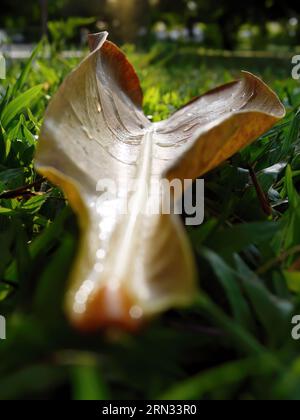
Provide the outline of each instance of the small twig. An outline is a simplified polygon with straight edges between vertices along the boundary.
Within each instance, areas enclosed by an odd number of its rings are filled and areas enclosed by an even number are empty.
[[[194,324],[182,323],[173,321],[169,321],[168,324],[169,325],[175,328],[182,329],[200,334],[208,336],[224,336],[225,334],[224,332],[219,329],[211,327]]]
[[[300,245],[298,245],[288,250],[283,252],[278,256],[276,258],[272,259],[258,269],[256,272],[259,275],[263,274],[267,272],[272,268],[277,265],[277,264],[282,263],[289,257],[298,253],[300,253]]]
[[[61,197],[49,196],[48,199],[51,200],[55,200],[62,201],[66,203],[68,202],[67,198]]]
[[[272,208],[270,204],[267,196],[263,190],[262,189],[260,185],[255,172],[252,166],[248,165],[249,172],[254,186],[260,203],[262,208],[262,209],[267,216],[271,216],[273,213]]]
[[[9,199],[16,198],[22,196],[30,195],[34,195],[39,194],[31,191],[30,190],[30,189],[40,185],[44,180],[43,178],[39,180],[32,183],[18,188],[13,190],[7,191],[4,192],[0,194],[0,199]]]
[[[14,289],[18,289],[19,286],[17,286],[19,285],[11,281],[7,280],[0,280],[0,285],[1,283],[14,288]]]

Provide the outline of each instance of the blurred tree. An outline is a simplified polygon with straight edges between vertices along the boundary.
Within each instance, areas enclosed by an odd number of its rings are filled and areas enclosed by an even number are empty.
[[[88,17],[93,16],[99,20],[98,29],[101,30],[105,29],[109,30],[112,38],[119,42],[131,42],[135,41],[138,34],[142,31],[147,31],[151,20],[149,4],[150,6],[149,0],[89,0],[89,2],[82,2],[82,0],[65,0],[61,15],[65,18],[72,16],[79,16]]]
[[[41,14],[41,22],[42,32],[42,36],[47,34],[48,16],[48,0],[40,0]]]
[[[150,10],[149,8],[150,4],[148,0],[106,0],[105,5],[107,14],[110,22],[110,26],[112,29],[115,37],[119,40],[125,42],[134,42],[139,34],[142,34],[148,31],[148,27],[150,22]]]
[[[52,1],[44,0],[26,0],[26,2],[19,0],[1,0],[0,25],[9,30],[29,33],[31,28],[37,28],[37,34],[45,34],[47,31],[47,24],[48,18],[51,19],[56,18],[61,12],[67,3],[73,0],[50,0]]]
[[[238,29],[244,23],[252,23],[259,26],[263,35],[266,30],[266,22],[272,20],[286,20],[294,16],[299,16],[300,9],[294,0],[287,0],[283,2],[279,0],[248,0],[246,5],[235,0],[211,0],[208,2],[205,0],[149,0],[155,10],[153,14],[154,19],[164,19],[165,15],[173,13],[176,20],[187,27],[191,36],[193,36],[193,27],[196,22],[211,23],[217,23],[223,38],[223,48],[232,50],[236,45]]]
[[[238,30],[243,23],[257,24],[263,37],[266,32],[266,22],[273,20],[286,22],[293,17],[300,17],[300,8],[294,0],[248,0],[246,4],[232,0],[185,0],[90,0],[86,2],[79,0],[28,0],[24,3],[20,0],[1,0],[0,25],[9,28],[13,27],[19,31],[23,31],[32,26],[39,28],[42,21],[42,32],[45,33],[47,19],[54,20],[76,16],[89,17],[94,15],[99,21],[98,29],[108,28],[117,41],[130,42],[134,41],[139,33],[145,33],[150,28],[150,24],[163,20],[169,25],[176,24],[184,25],[188,30],[191,38],[193,34],[193,30],[195,23],[217,24],[222,35],[223,43],[222,47],[226,49],[232,49],[236,47]],[[299,24],[295,31],[299,33]]]

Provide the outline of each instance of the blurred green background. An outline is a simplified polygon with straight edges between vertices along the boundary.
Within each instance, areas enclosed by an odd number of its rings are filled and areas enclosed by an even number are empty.
[[[25,2],[18,0],[1,0],[0,25],[6,32],[9,38],[18,42],[33,42],[38,40],[41,34],[47,34],[47,23],[51,21],[51,28],[55,23],[61,41],[77,43],[84,40],[85,29],[96,31],[109,30],[113,39],[119,43],[129,42],[150,43],[156,40],[190,41],[198,43],[210,48],[219,48],[231,50],[238,48],[244,49],[275,50],[281,49],[288,50],[292,47],[299,46],[299,39],[300,31],[298,23],[299,15],[299,6],[296,2],[289,0],[283,2],[274,0],[248,1],[246,7],[243,3],[230,0],[216,1],[188,0],[92,0],[85,2],[78,0],[29,0]],[[49,27],[51,35],[54,39],[58,37]],[[81,28],[74,32],[73,28],[76,24]]]
[[[243,5],[232,1],[136,0],[91,0],[87,2],[76,0],[29,1],[2,0],[0,16],[0,45],[7,62],[7,78],[0,81],[0,314],[7,317],[7,339],[0,342],[0,399],[161,399],[247,400],[300,399],[300,342],[291,338],[292,317],[300,312],[300,137],[300,82],[292,78],[292,57],[300,50],[299,7],[290,1],[250,1]],[[76,220],[61,192],[35,173],[32,163],[37,140],[47,104],[65,77],[87,52],[86,33],[108,29],[111,39],[121,45],[138,72],[144,92],[144,112],[155,121],[165,118],[189,100],[220,84],[239,76],[240,70],[249,70],[262,77],[277,93],[287,108],[287,117],[268,133],[206,177],[205,223],[187,230],[197,260],[200,290],[193,307],[164,314],[135,336],[113,331],[84,336],[70,328],[61,309],[69,270],[77,248],[78,230]],[[262,191],[269,206],[267,214],[261,200]]]

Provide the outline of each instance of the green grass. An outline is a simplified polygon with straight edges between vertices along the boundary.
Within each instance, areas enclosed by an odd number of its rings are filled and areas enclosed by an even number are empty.
[[[13,63],[8,70],[8,79],[1,81],[0,90],[0,314],[7,316],[7,341],[0,341],[0,399],[48,398],[93,399],[147,399],[160,398],[199,399],[300,399],[300,343],[291,339],[291,317],[300,313],[300,272],[288,270],[300,256],[300,167],[299,116],[296,112],[300,103],[300,85],[291,79],[289,62],[282,62],[280,66],[272,66],[268,61],[256,63],[254,59],[246,63],[224,59],[210,61],[189,52],[188,56],[156,46],[147,54],[137,52],[128,45],[126,50],[140,74],[145,94],[145,112],[156,121],[167,116],[190,99],[221,83],[229,81],[242,69],[258,73],[275,89],[287,107],[287,117],[266,135],[206,177],[206,218],[203,226],[187,229],[197,260],[201,290],[192,308],[165,314],[138,335],[80,335],[69,327],[62,310],[62,301],[70,266],[75,253],[78,235],[76,220],[59,190],[36,175],[32,163],[36,142],[47,103],[65,76],[75,64],[76,60],[65,61],[54,55],[49,60],[33,56],[29,63]],[[249,168],[254,172],[261,189],[265,192],[272,207],[272,215],[266,215],[250,176]]]

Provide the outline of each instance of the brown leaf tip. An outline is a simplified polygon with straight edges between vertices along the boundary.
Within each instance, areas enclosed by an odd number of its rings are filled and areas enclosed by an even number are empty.
[[[101,32],[92,34],[88,34],[88,44],[91,52],[95,51],[97,49],[101,48],[101,47],[107,39],[109,34],[108,32],[104,31],[105,32]]]
[[[141,307],[135,304],[122,287],[113,288],[107,285],[91,295],[86,305],[86,307],[83,313],[76,312],[76,310],[73,311],[73,324],[82,331],[86,332],[90,332],[108,328],[115,328],[132,332],[138,331],[143,323],[143,311]]]

